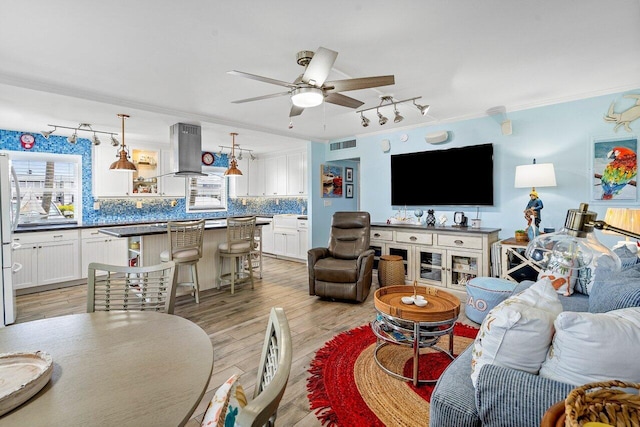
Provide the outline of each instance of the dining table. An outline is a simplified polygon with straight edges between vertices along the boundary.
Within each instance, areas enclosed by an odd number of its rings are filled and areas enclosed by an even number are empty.
[[[0,353],[44,351],[53,359],[53,370],[50,381],[36,394],[18,407],[0,417],[0,426],[137,426],[181,426],[187,423],[204,395],[213,369],[213,347],[209,336],[196,324],[179,316],[150,311],[105,311],[46,318],[0,328]]]

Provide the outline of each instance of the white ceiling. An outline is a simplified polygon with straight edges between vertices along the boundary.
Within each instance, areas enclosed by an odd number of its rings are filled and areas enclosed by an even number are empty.
[[[0,13],[0,129],[40,132],[49,123],[76,127],[81,122],[93,124],[94,129],[120,132],[119,112],[131,115],[126,127],[127,141],[168,143],[170,125],[180,122],[199,124],[203,127],[203,148],[214,150],[231,142],[229,132],[239,132],[236,143],[259,152],[278,150],[310,140],[321,141],[485,116],[490,108],[503,107],[508,111],[640,88],[640,0],[532,0],[527,2],[508,0],[293,1],[119,0],[24,0],[3,3]],[[379,126],[370,112],[371,126],[363,128],[354,109],[328,104],[309,109],[293,119],[293,129],[288,129],[290,101],[287,96],[234,105],[236,100],[285,91],[282,87],[226,74],[234,69],[291,83],[304,69],[295,62],[299,50],[315,50],[320,46],[339,52],[328,80],[394,74],[395,85],[344,93],[365,103],[362,108],[378,106],[382,94],[401,100],[422,95],[419,103],[432,105],[425,118],[410,103],[398,106],[406,120]]]

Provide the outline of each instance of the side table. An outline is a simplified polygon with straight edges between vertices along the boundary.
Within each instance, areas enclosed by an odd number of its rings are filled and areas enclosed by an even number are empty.
[[[520,270],[526,267],[530,267],[538,273],[542,270],[533,260],[524,257],[524,251],[529,243],[518,241],[514,238],[511,238],[500,241],[501,249],[501,277],[514,282],[518,282],[514,276]],[[512,257],[521,262],[520,263],[510,268],[510,260]]]

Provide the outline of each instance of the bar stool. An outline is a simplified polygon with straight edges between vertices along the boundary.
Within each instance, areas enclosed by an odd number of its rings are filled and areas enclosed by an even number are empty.
[[[197,303],[199,303],[199,287],[197,269],[197,264],[202,256],[203,250],[203,237],[205,225],[205,219],[191,221],[169,221],[167,224],[167,233],[170,249],[161,252],[160,259],[164,262],[172,260],[176,265],[176,281],[178,281],[179,270],[181,266],[190,266],[190,282],[177,283],[177,286],[186,286],[190,287]]]
[[[227,240],[218,245],[218,290],[221,286],[223,281],[228,281],[231,286],[231,294],[234,294],[235,284],[250,281],[252,290],[254,288],[253,271],[253,264],[251,261],[251,255],[254,250],[254,239],[256,216],[251,217],[237,218],[227,218]],[[223,273],[224,260],[230,260],[229,273]],[[246,257],[249,273],[244,273],[243,263]]]
[[[405,285],[405,271],[403,259],[400,255],[382,255],[380,258],[378,268],[378,282],[380,287],[396,285]]]

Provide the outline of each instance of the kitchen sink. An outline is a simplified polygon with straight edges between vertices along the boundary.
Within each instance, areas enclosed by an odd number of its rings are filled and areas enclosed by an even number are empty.
[[[280,214],[273,216],[273,220],[274,228],[292,228],[297,229],[297,220],[300,215],[298,214]]]

